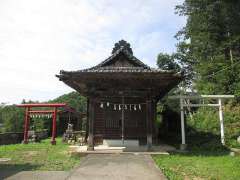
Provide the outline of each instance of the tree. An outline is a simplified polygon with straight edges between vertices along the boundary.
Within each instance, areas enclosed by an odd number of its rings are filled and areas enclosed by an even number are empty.
[[[165,53],[159,53],[157,59],[157,64],[160,69],[165,70],[177,72],[181,73],[184,75],[184,79],[180,85],[190,89],[192,76],[192,71],[191,66],[188,65],[185,60],[187,58],[183,56],[183,53],[176,52],[178,53],[176,53],[169,54]]]
[[[176,61],[175,63],[174,55],[175,54],[171,55],[164,53],[159,53],[158,57],[157,58],[157,64],[160,69],[167,70],[172,70],[177,72],[180,71],[181,68],[180,67],[177,63]]]
[[[190,69],[192,69],[192,79],[195,85],[195,87],[200,93],[217,94],[215,93],[228,94],[234,94],[238,95],[240,90],[240,84],[238,83],[240,80],[240,24],[239,17],[240,19],[240,1],[236,0],[187,0],[181,5],[176,7],[177,13],[183,16],[187,16],[187,23],[185,27],[177,33],[176,37],[179,39],[178,52],[177,51],[179,61],[187,64]]]
[[[4,127],[4,131],[7,132],[21,132],[23,131],[23,127],[24,123],[23,124],[24,118],[24,110],[17,107],[13,105],[7,105],[9,106],[5,106],[1,108],[0,107],[0,111],[2,122]]]
[[[75,92],[71,92],[67,94],[65,94],[53,100],[48,101],[50,102],[67,103],[67,105],[68,105],[74,108],[78,111],[81,112],[85,112],[86,110],[86,98],[80,95],[78,92],[74,91]]]

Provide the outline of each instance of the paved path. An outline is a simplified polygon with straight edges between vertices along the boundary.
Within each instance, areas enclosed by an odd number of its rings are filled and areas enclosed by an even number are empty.
[[[61,171],[25,171],[17,172],[11,171],[5,172],[1,172],[1,169],[0,171],[0,180],[66,180],[69,175],[69,172]]]
[[[118,154],[90,154],[84,157],[83,157],[78,167],[69,172],[59,171],[33,171],[11,172],[0,172],[0,179],[15,180],[166,180],[166,179],[159,169],[155,165],[155,164],[150,155]]]
[[[82,160],[80,166],[72,171],[67,179],[72,180],[79,180],[77,179],[84,180],[164,180],[166,179],[159,169],[155,165],[155,164],[150,155],[145,155],[123,154],[89,154]]]

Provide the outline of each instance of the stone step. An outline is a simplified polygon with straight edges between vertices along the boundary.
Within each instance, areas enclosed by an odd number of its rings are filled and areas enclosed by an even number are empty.
[[[104,146],[113,147],[138,147],[139,145],[139,140],[126,140],[122,141],[121,139],[105,139],[103,140],[103,144]]]

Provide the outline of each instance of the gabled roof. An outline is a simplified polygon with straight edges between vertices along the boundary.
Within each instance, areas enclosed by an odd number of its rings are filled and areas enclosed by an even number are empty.
[[[142,92],[146,92],[150,89],[154,90],[157,96],[163,95],[176,85],[183,79],[183,74],[172,71],[164,70],[156,68],[152,68],[145,64],[137,58],[133,56],[132,49],[130,48],[130,44],[123,40],[122,40],[116,43],[111,56],[97,65],[93,67],[76,71],[60,71],[60,74],[56,76],[66,84],[81,93],[85,95],[91,95],[93,92],[93,90],[100,91],[112,92],[111,90],[115,89],[138,90]]]
[[[100,68],[105,66],[110,63],[110,62],[114,60],[114,58],[115,58],[121,54],[124,54],[128,59],[130,61],[134,64],[137,66],[135,67],[141,67],[145,69],[150,69],[150,67],[149,66],[145,64],[134,56],[123,46],[121,46],[120,49],[116,50],[111,56],[97,65],[91,68],[89,68],[90,71],[90,69],[92,70]]]
[[[70,74],[89,73],[154,73],[175,74],[175,73],[180,75],[181,76],[180,74],[172,71],[163,70],[158,68],[152,68],[145,64],[133,55],[132,48],[131,50],[130,44],[123,40],[122,40],[115,44],[115,45],[112,51],[112,55],[97,65],[90,68],[74,71],[65,71],[61,70],[60,72],[60,76],[66,74]],[[122,66],[120,65],[113,65],[114,62],[120,61],[120,57],[124,55],[124,60],[129,62],[129,66],[127,65]]]

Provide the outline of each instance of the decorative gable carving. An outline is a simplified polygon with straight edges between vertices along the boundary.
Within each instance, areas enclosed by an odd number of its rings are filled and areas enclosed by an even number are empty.
[[[119,55],[115,57],[110,61],[107,63],[102,65],[101,67],[140,67],[139,65],[135,63],[131,60],[125,55],[123,54],[119,54]]]
[[[119,42],[115,43],[114,47],[112,51],[112,54],[116,53],[119,49],[123,49],[129,53],[129,54],[133,55],[133,52],[131,48],[129,43],[128,43],[124,40],[120,40]]]
[[[150,69],[150,67],[146,65],[138,59],[137,58],[133,56],[133,52],[131,48],[129,43],[124,40],[120,40],[119,42],[115,43],[114,47],[112,51],[112,55],[107,59],[96,66],[95,66],[89,69],[94,69],[108,67],[140,67],[146,69]]]

